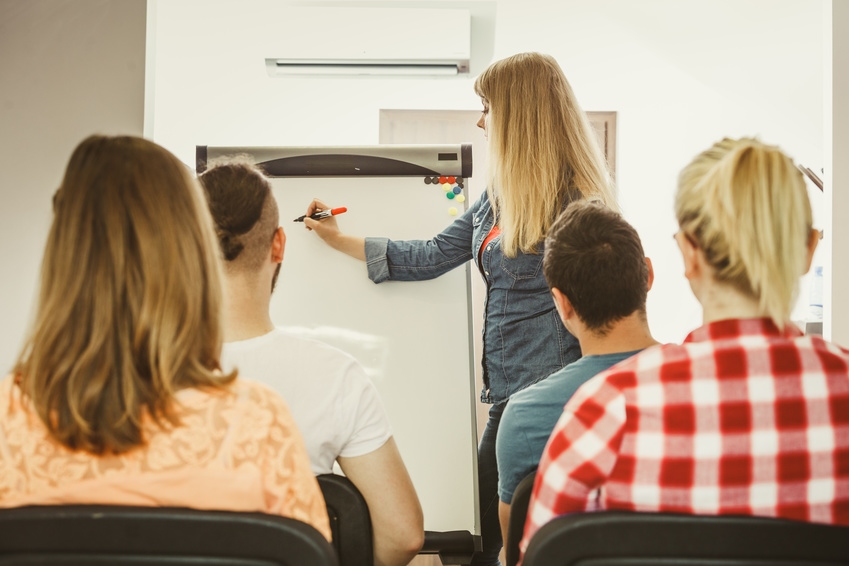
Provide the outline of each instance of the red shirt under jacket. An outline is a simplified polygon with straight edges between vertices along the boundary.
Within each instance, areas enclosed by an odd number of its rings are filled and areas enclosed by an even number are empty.
[[[531,537],[542,525],[561,514],[586,510],[615,509],[702,514],[738,514],[776,517],[824,523],[849,524],[849,350],[801,333],[790,324],[781,332],[768,318],[717,321],[693,331],[682,344],[652,347],[591,379],[572,396],[554,430],[540,462],[521,547],[523,553]]]

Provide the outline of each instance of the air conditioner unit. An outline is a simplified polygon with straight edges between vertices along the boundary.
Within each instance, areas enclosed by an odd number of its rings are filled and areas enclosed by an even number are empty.
[[[265,60],[268,74],[273,77],[293,75],[453,75],[469,73],[471,22],[470,11],[461,9],[336,7],[293,7],[285,10],[285,21],[273,43],[274,53],[268,53]]]

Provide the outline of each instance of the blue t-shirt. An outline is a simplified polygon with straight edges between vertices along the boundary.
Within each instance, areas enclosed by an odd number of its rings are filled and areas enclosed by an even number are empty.
[[[515,489],[524,477],[536,469],[550,435],[562,413],[566,403],[581,385],[597,374],[640,352],[636,351],[586,356],[570,364],[541,381],[511,396],[502,416],[496,442],[496,451],[499,481],[499,496],[502,502],[510,504]]]

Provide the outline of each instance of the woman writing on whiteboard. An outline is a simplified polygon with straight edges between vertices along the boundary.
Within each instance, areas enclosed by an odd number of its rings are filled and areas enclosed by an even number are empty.
[[[384,238],[364,238],[341,233],[333,216],[319,221],[305,218],[305,225],[333,248],[367,262],[368,275],[376,284],[387,280],[406,281],[432,279],[473,259],[487,285],[483,342],[483,387],[481,401],[492,405],[479,448],[479,482],[483,549],[471,563],[477,565],[497,565],[502,539],[498,517],[497,473],[495,441],[501,415],[510,395],[542,379],[580,357],[579,342],[561,325],[541,269],[544,236],[561,211],[572,201],[584,198],[599,199],[616,209],[609,173],[588,121],[559,65],[551,56],[525,52],[493,63],[475,80],[475,91],[482,99],[483,111],[477,125],[483,129],[488,142],[488,186],[484,194],[447,228],[430,240],[395,241]],[[307,208],[307,216],[330,207],[316,198]]]

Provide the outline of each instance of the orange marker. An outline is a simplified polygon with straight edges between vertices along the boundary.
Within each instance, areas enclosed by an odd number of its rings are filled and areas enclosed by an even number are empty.
[[[338,208],[329,209],[311,214],[309,217],[314,220],[318,220],[332,216],[344,213],[347,211],[347,207],[336,207]],[[307,215],[303,215],[303,216],[296,218],[293,222],[303,222]]]

